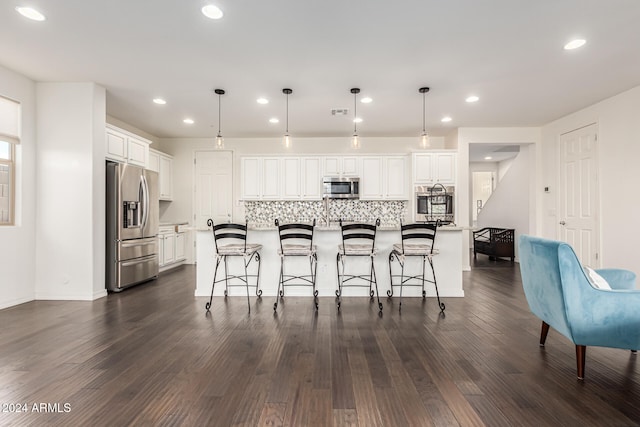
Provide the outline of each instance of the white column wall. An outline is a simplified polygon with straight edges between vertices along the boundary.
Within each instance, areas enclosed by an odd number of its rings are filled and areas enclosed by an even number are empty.
[[[21,132],[21,143],[16,149],[17,162],[16,169],[16,225],[0,227],[0,294],[0,309],[35,299],[34,285],[36,265],[35,258],[36,247],[35,238],[36,186],[36,87],[35,82],[0,65],[0,94],[20,102],[22,111]]]
[[[106,295],[104,284],[105,221],[104,216],[104,164],[105,90],[92,83],[37,83],[38,178],[38,209],[36,219],[37,240],[36,255],[36,299],[69,299],[90,300]]]

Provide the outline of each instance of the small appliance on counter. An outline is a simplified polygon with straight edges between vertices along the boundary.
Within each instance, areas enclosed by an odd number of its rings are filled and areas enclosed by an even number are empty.
[[[159,211],[159,196],[158,173],[136,166],[108,161],[106,167],[106,275],[106,287],[108,291],[118,292],[128,287],[157,277],[159,270],[158,249]]]
[[[323,197],[331,199],[359,199],[359,177],[323,177]]]
[[[446,187],[439,183],[432,186],[416,186],[415,190],[416,204],[415,221],[420,222],[435,223],[439,220],[441,225],[446,225],[454,223],[454,205],[455,187],[451,186]]]

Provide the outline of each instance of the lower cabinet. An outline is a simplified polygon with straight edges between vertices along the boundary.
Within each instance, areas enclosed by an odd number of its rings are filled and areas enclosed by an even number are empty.
[[[179,231],[179,227],[173,226],[162,226],[160,228],[158,237],[159,241],[159,266],[161,271],[166,270],[181,265],[186,258],[185,246],[186,242],[186,232]]]

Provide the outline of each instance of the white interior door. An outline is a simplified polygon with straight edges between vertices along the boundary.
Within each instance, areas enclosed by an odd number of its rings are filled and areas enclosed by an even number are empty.
[[[232,220],[232,153],[228,151],[196,151],[195,156],[195,226],[199,228],[207,228],[207,219],[212,218],[215,223],[228,222]]]
[[[561,135],[560,140],[560,158],[561,166],[560,170],[559,207],[559,239],[570,244],[583,264],[598,268],[599,264],[598,250],[599,246],[599,230],[598,213],[599,201],[597,169],[597,129],[595,124]]]

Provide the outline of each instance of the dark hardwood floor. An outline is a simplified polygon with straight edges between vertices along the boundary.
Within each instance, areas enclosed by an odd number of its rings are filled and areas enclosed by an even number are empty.
[[[537,346],[541,322],[529,312],[522,290],[518,267],[507,261],[491,262],[479,255],[472,272],[464,273],[465,298],[446,298],[446,317],[439,316],[435,299],[405,299],[401,316],[396,301],[384,300],[384,315],[379,318],[376,304],[365,298],[344,298],[341,313],[337,313],[334,298],[320,298],[319,313],[315,315],[312,298],[286,298],[273,316],[273,298],[253,299],[250,316],[243,298],[214,299],[211,315],[205,315],[205,298],[194,298],[195,270],[191,265],[161,275],[159,280],[92,302],[35,301],[0,311],[0,425],[120,426],[131,425],[210,426],[301,425],[334,426],[640,426],[640,367],[636,366],[636,357],[626,350],[587,348],[586,381],[576,381],[574,346],[552,329],[543,350]]]

